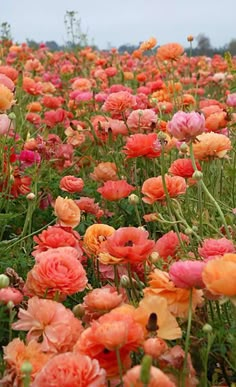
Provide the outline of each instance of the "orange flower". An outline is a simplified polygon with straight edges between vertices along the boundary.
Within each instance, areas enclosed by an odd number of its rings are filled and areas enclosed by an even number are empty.
[[[174,316],[170,312],[168,308],[167,301],[165,298],[154,295],[148,295],[141,300],[137,309],[135,309],[134,316],[135,321],[139,322],[143,327],[147,336],[146,326],[148,322],[149,318],[152,313],[155,313],[157,317],[157,322],[158,328],[157,333],[158,337],[167,340],[174,340],[178,338],[181,338],[182,334],[181,330]]]
[[[1,385],[16,386],[21,386],[23,381],[22,380],[23,375],[21,369],[22,366],[25,361],[29,361],[32,367],[32,371],[30,375],[32,382],[37,374],[43,367],[47,362],[52,355],[53,354],[45,353],[42,350],[41,344],[38,343],[34,340],[30,341],[26,346],[19,338],[14,338],[8,345],[4,347],[4,359],[6,363],[6,370],[2,379],[1,380]]]
[[[29,103],[26,107],[26,109],[30,112],[41,112],[42,110],[42,105],[38,102],[31,102],[33,103]]]
[[[22,87],[24,91],[32,95],[40,95],[42,92],[42,84],[40,82],[36,82],[32,79],[28,77],[24,77],[23,79],[23,83]]]
[[[150,378],[147,385],[149,387],[175,387],[176,385],[170,380],[168,376],[163,373],[160,369],[153,366],[151,366],[150,371],[149,378]],[[128,387],[132,386],[137,387],[143,387],[144,385],[143,381],[141,379],[141,365],[137,365],[132,368],[125,374],[123,379],[124,383],[124,387]]]
[[[60,189],[67,192],[72,193],[78,193],[82,191],[84,187],[84,183],[82,179],[80,178],[74,177],[76,176],[66,175],[68,176],[64,176],[60,181]]]
[[[73,353],[69,352],[67,353],[58,355],[49,360],[42,370],[38,374],[32,386],[33,387],[52,387],[56,386],[71,387],[96,387],[106,387],[106,374],[104,369],[100,368],[99,364],[97,360],[93,360],[87,356],[82,355],[78,353]]]
[[[98,188],[97,190],[102,196],[104,198],[110,201],[116,201],[126,197],[130,195],[131,192],[135,190],[135,187],[134,187],[129,184],[128,184],[126,180],[117,180],[115,181],[109,180],[104,183],[103,187]]]
[[[18,330],[28,331],[27,340],[29,342],[34,339],[40,342],[41,350],[45,352],[65,352],[71,350],[78,339],[83,329],[81,322],[73,315],[73,313],[62,304],[52,300],[40,299],[37,297],[29,298],[27,310],[20,308],[18,315],[19,320],[12,325],[13,329]]]
[[[219,130],[227,126],[228,123],[227,118],[227,112],[223,111],[219,111],[221,112],[216,112],[209,115],[206,119],[205,125],[208,131],[210,132],[210,131],[214,132]]]
[[[118,179],[117,172],[117,168],[115,163],[109,162],[101,162],[95,167],[93,173],[90,174],[90,176],[93,180],[101,182],[104,182],[109,180],[113,180],[113,181]]]
[[[106,242],[104,242],[103,247],[104,251],[108,252],[112,256],[117,258],[122,259],[122,262],[138,263],[144,261],[150,255],[153,250],[155,243],[153,240],[148,239],[149,233],[146,231],[139,228],[131,227],[123,227],[115,231],[111,236],[107,238]]]
[[[144,295],[158,295],[165,298],[167,301],[168,307],[171,313],[176,317],[187,317],[189,305],[189,301],[190,289],[176,288],[174,284],[170,279],[168,273],[160,270],[156,268],[150,275],[149,287],[144,289]],[[202,291],[194,289],[192,291],[192,305],[193,311],[197,308],[195,307],[202,305]]]
[[[123,300],[123,299],[122,295],[117,293],[117,292],[114,288],[110,286],[105,286],[107,287],[98,288],[93,290],[87,294],[84,298],[84,307],[89,310],[93,312],[97,311],[102,312],[107,312],[115,308],[121,304]]]
[[[169,60],[176,60],[183,54],[184,50],[184,49],[180,44],[176,43],[171,43],[163,45],[157,49],[157,58],[162,61]]]
[[[156,46],[157,42],[156,38],[152,37],[151,38],[146,41],[145,41],[140,45],[139,50],[144,51],[150,50]]]
[[[148,204],[152,204],[156,201],[163,201],[166,197],[164,190],[162,179],[162,175],[157,177],[149,178],[143,184],[142,189],[142,193],[146,196],[142,200]],[[168,192],[170,197],[175,197],[185,193],[187,188],[186,183],[184,178],[177,176],[173,176],[165,175],[165,180]]]
[[[72,85],[72,89],[75,90],[87,91],[91,90],[92,85],[89,79],[85,78],[77,78],[73,81]]]
[[[58,196],[55,202],[55,208],[54,206],[55,213],[58,219],[58,223],[62,226],[75,228],[80,222],[80,209],[72,199],[64,198]]]
[[[2,65],[1,67],[0,65],[0,73],[5,75],[11,79],[11,80],[15,82],[17,79],[19,72],[14,68],[10,66],[6,65]]]
[[[236,254],[232,254],[228,253],[230,254],[225,254],[222,258],[210,260],[206,265],[203,271],[202,277],[207,289],[212,293],[218,295],[223,295],[229,297],[236,297]]]
[[[118,114],[124,112],[128,109],[135,107],[136,103],[136,99],[133,95],[126,91],[120,91],[115,93],[111,93],[107,98],[105,102],[102,107],[102,110],[106,112],[114,113]]]
[[[57,293],[59,298],[63,299],[68,295],[82,291],[86,288],[87,280],[86,273],[78,258],[79,256],[77,250],[71,247],[59,247],[54,249],[50,249],[37,255],[37,261],[33,268],[28,272],[25,287],[26,294],[35,295],[41,297],[54,298]]]
[[[5,111],[11,108],[15,101],[13,99],[13,93],[8,89],[9,88],[1,84],[0,85],[0,111]]]
[[[208,133],[204,133],[198,136],[197,138],[197,142],[193,144],[193,150],[195,158],[199,160],[208,160],[208,159],[213,157],[214,158],[224,158],[226,155],[227,151],[231,149],[232,148],[230,139],[226,136],[225,135],[212,132]]]
[[[97,255],[100,251],[101,247],[101,244],[110,236],[115,232],[114,228],[108,225],[104,224],[95,224],[90,226],[89,226],[86,231],[83,240],[84,246],[86,250],[87,251],[91,254]]]

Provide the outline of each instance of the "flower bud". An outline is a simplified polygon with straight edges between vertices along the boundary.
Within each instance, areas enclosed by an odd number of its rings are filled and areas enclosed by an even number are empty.
[[[189,227],[187,227],[184,232],[186,235],[191,235],[193,233],[193,229]]]
[[[84,316],[85,312],[83,305],[79,304],[78,304],[74,306],[72,311],[74,312],[72,313],[76,316],[74,317],[81,318]]]
[[[9,277],[4,274],[1,274],[0,277],[0,289],[3,288],[4,288],[8,287],[10,282]]]
[[[213,329],[211,325],[206,323],[203,327],[202,329],[204,333],[210,333],[214,330]]]
[[[12,112],[8,114],[8,118],[11,120],[15,120],[16,118],[16,116],[14,112]]]
[[[7,303],[7,307],[9,310],[14,308],[14,303],[11,301],[10,301]]]
[[[150,262],[154,263],[158,262],[158,261],[160,258],[159,253],[154,251],[154,252],[151,253],[149,257]]]
[[[31,373],[33,368],[31,363],[28,361],[24,361],[21,367],[21,372],[24,374],[29,374]]]
[[[158,133],[158,138],[161,142],[162,141],[166,140],[166,136],[167,137],[165,133],[161,131]]]
[[[180,148],[179,148],[182,153],[187,153],[188,151],[188,146],[184,141],[180,146]]]
[[[192,178],[198,181],[200,181],[203,177],[203,173],[200,171],[195,171],[192,176]]]
[[[32,192],[30,192],[26,197],[27,200],[31,200],[30,201],[35,199],[35,194]]]
[[[192,42],[194,39],[195,38],[191,35],[190,35],[188,36],[187,37],[187,41]]]
[[[130,204],[135,205],[138,203],[139,203],[139,197],[135,194],[131,194],[130,196],[129,194],[128,200]]]
[[[120,286],[123,288],[130,288],[130,281],[128,277],[129,276],[123,275],[122,274],[120,281]]]

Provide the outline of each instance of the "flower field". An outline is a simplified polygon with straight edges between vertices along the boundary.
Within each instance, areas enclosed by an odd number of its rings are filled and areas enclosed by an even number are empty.
[[[236,134],[236,58],[227,53],[223,57],[217,54],[211,58],[187,55],[179,43],[169,43],[156,48],[156,40],[152,37],[132,53],[121,54],[115,48],[108,51],[96,51],[89,47],[52,53],[43,43],[37,50],[5,40],[0,43],[0,344],[0,386],[49,387],[54,386],[77,387],[121,386],[179,387],[236,386],[236,380]]]

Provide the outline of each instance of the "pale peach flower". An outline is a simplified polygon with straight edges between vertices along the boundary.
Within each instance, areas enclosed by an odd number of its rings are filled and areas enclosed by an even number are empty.
[[[91,254],[97,255],[100,251],[101,247],[101,244],[111,235],[115,232],[114,228],[108,225],[104,224],[95,224],[88,227],[85,233],[83,241],[85,249]]]
[[[104,182],[110,180],[116,180],[118,179],[117,172],[117,168],[115,163],[109,162],[101,162],[95,167],[93,173],[90,174],[90,176],[93,180],[101,182]]]
[[[222,158],[226,157],[227,151],[232,149],[232,147],[230,139],[226,136],[225,135],[212,132],[208,133],[204,133],[198,136],[197,138],[197,142],[193,144],[193,147],[194,157],[199,160],[207,160],[211,158]]]
[[[150,379],[147,385],[149,387],[175,387],[175,384],[170,380],[168,376],[163,373],[160,369],[153,366],[151,366],[150,373]],[[124,383],[124,387],[141,387],[145,386],[141,379],[141,365],[137,365],[127,371],[123,378]]]
[[[58,219],[58,223],[62,226],[75,228],[80,222],[80,209],[72,199],[64,198],[60,196],[58,196],[55,202],[55,208],[54,206],[55,213]]]

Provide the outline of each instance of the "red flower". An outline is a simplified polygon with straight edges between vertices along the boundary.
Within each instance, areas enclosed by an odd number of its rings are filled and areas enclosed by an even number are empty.
[[[127,141],[123,151],[126,154],[127,158],[133,158],[143,156],[148,158],[152,158],[160,156],[161,152],[161,147],[157,147],[156,145],[157,141],[157,135],[156,133],[152,133],[146,134],[137,133],[127,138]]]

